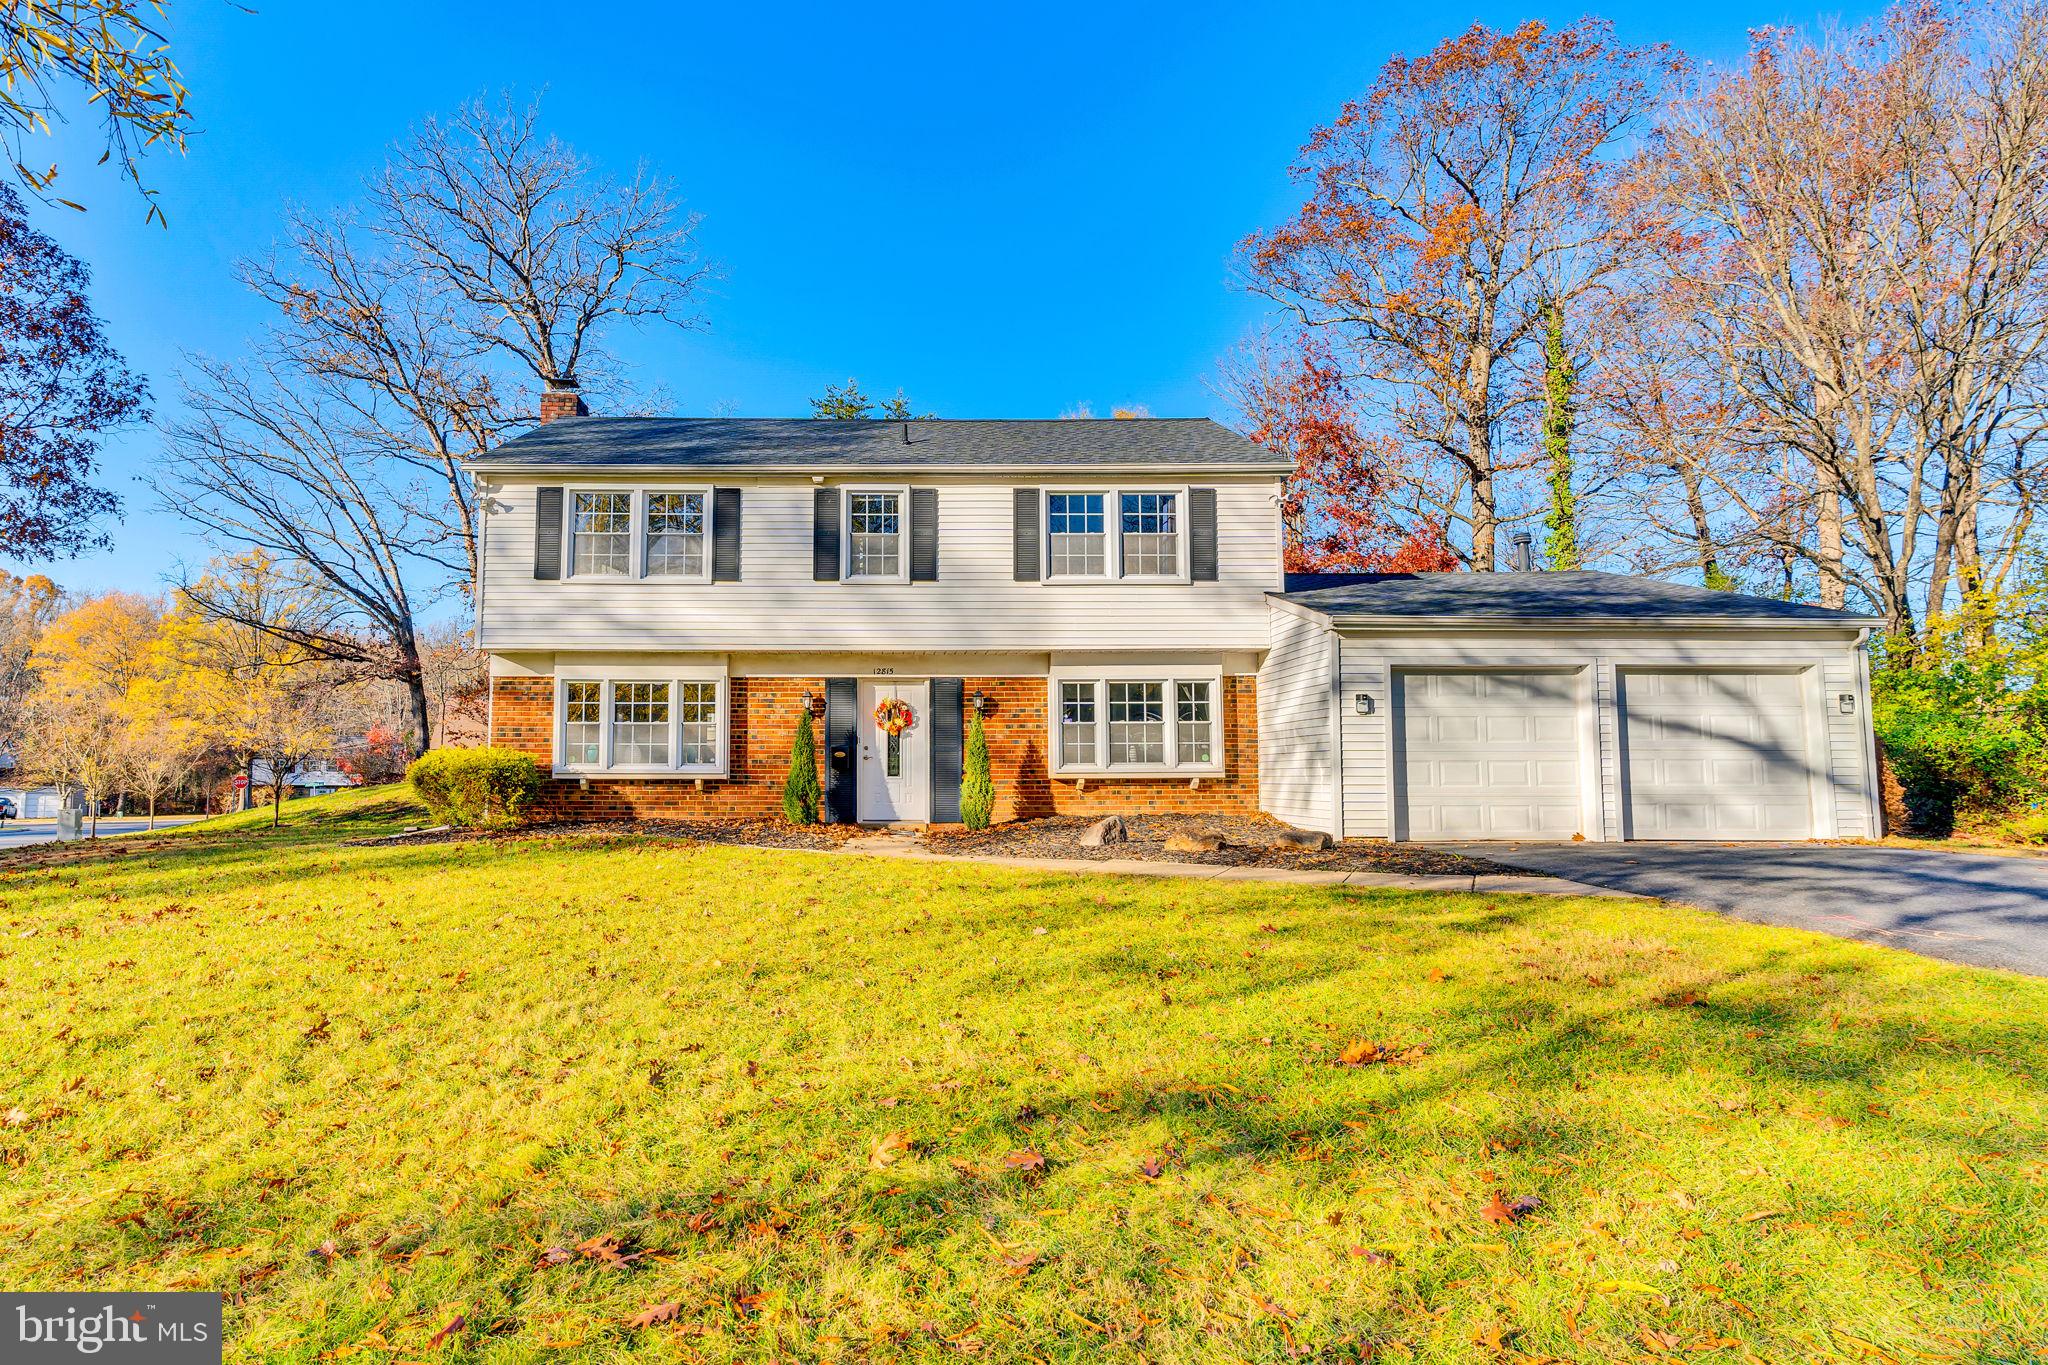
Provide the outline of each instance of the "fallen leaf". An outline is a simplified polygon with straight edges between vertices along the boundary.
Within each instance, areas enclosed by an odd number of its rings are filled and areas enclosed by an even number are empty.
[[[1157,1156],[1148,1156],[1141,1165],[1141,1173],[1148,1179],[1158,1179],[1163,1173],[1165,1169],[1165,1162]]]
[[[1541,1201],[1533,1196],[1520,1196],[1511,1201],[1504,1201],[1500,1193],[1495,1193],[1489,1202],[1481,1211],[1481,1216],[1487,1221],[1497,1224],[1515,1224],[1541,1206]]]
[[[1027,1274],[1038,1262],[1040,1258],[1036,1252],[1026,1251],[1013,1256],[1002,1258],[999,1263],[1007,1273],[1015,1277],[1021,1277]]]
[[[1047,1165],[1047,1161],[1043,1154],[1031,1149],[1010,1152],[1005,1159],[1005,1164],[1009,1169],[1025,1172],[1043,1171]]]
[[[466,1322],[466,1316],[458,1313],[455,1318],[434,1335],[427,1343],[427,1349],[431,1350],[439,1347],[450,1337],[464,1326]]]
[[[551,1268],[572,1262],[575,1258],[575,1254],[564,1247],[552,1246],[541,1251],[537,1258],[537,1267],[542,1268]]]
[[[885,1169],[910,1150],[911,1144],[910,1136],[904,1130],[894,1130],[874,1142],[869,1155],[869,1165],[874,1169]]]
[[[669,1301],[644,1308],[626,1319],[626,1326],[638,1329],[674,1321],[678,1318],[680,1310],[679,1302]]]

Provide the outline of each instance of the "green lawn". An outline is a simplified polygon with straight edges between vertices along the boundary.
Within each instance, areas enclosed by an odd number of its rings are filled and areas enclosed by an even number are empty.
[[[1062,876],[584,837],[348,848],[336,837],[419,819],[388,790],[295,804],[284,832],[207,825],[153,842],[0,863],[0,1286],[226,1290],[231,1360],[1386,1360],[2031,1361],[2048,1350],[2048,983],[1642,904]],[[1342,1065],[1367,1040],[1392,1057]]]

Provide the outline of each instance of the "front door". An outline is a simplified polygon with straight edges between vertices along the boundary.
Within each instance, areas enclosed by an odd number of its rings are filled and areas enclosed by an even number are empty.
[[[924,822],[930,819],[929,788],[929,687],[925,681],[905,682],[884,679],[860,682],[857,722],[858,819],[864,822]],[[886,716],[882,709],[890,702],[898,704]]]

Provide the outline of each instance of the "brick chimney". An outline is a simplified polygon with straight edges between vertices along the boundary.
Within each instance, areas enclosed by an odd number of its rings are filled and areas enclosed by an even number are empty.
[[[553,378],[545,381],[545,387],[540,401],[539,420],[542,424],[561,418],[588,415],[589,411],[579,394],[577,381],[572,378]]]

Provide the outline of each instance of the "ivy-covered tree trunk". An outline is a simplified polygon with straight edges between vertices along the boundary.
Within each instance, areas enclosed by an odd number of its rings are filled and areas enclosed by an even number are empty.
[[[1553,570],[1573,570],[1581,568],[1574,483],[1574,457],[1571,444],[1573,428],[1572,403],[1577,376],[1566,343],[1562,306],[1553,300],[1545,305],[1545,342],[1543,443],[1548,472],[1549,503],[1545,518],[1547,533],[1545,550],[1548,567]]]
[[[821,802],[812,719],[809,709],[804,709],[795,731],[789,768],[782,794],[782,808],[787,819],[794,823],[809,824],[816,823]]]
[[[994,796],[989,752],[980,714],[971,716],[966,742],[961,795],[961,812],[963,823],[971,830],[987,829],[992,819]]]

